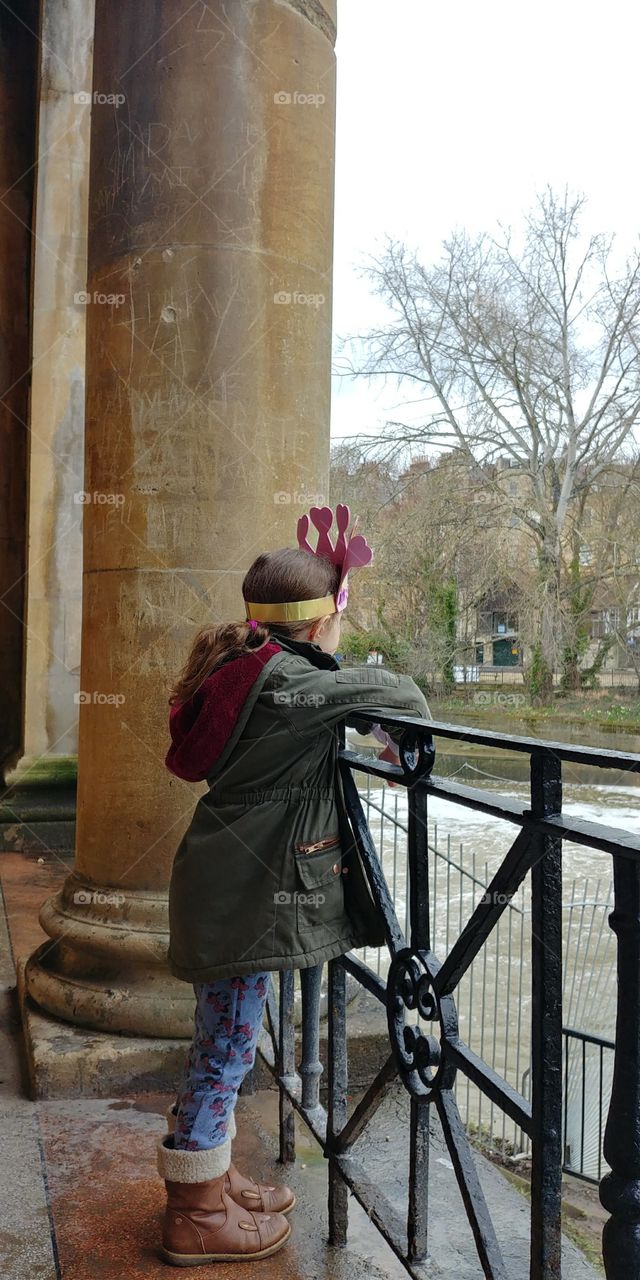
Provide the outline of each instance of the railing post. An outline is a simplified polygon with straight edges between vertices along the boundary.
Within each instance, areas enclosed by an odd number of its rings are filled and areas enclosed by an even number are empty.
[[[320,1030],[319,1026],[320,1016],[321,985],[323,965],[321,964],[300,970],[302,1009],[302,1055],[299,1071],[302,1081],[302,1107],[306,1110],[313,1111],[319,1107],[319,1099],[320,1077],[324,1071],[319,1056]]]
[[[431,950],[431,941],[429,887],[428,805],[428,789],[425,781],[418,781],[408,792],[408,839],[410,936],[411,946],[415,949]]]
[[[410,1107],[410,1145],[409,1166],[410,1170],[407,1231],[408,1243],[407,1248],[408,1258],[412,1261],[424,1261],[428,1255],[428,1190],[430,1135],[429,1123],[430,1117],[430,1103],[412,1097]]]
[[[279,1018],[278,1075],[280,1082],[286,1081],[291,1087],[295,1081],[294,974],[293,970],[281,970],[279,976]],[[295,1161],[295,1109],[281,1086],[279,1092],[279,1112],[280,1162],[291,1163]]]
[[[428,794],[426,783],[419,782],[408,792],[408,840],[409,882],[408,891],[411,928],[410,936],[411,946],[415,949],[431,950],[429,887]],[[430,1132],[430,1103],[412,1097],[410,1112],[409,1186],[407,1228],[407,1251],[410,1261],[423,1261],[428,1255],[428,1188]]]
[[[532,1092],[531,1253],[531,1280],[550,1280],[561,1275],[562,1099],[562,838],[539,833],[535,838],[538,848],[531,874],[532,900]],[[553,752],[541,748],[531,751],[531,811],[533,817],[545,817],[560,813],[562,806],[561,762]]]
[[[604,1156],[611,1170],[600,1183],[600,1201],[612,1216],[603,1229],[603,1256],[607,1280],[623,1280],[640,1275],[640,865],[636,859],[614,855],[614,909],[609,918],[610,926],[617,938],[617,1007],[614,1066],[611,1098],[604,1138]]]
[[[329,1090],[327,1124],[327,1151],[329,1162],[329,1190],[328,1205],[329,1227],[329,1244],[341,1246],[346,1245],[348,1224],[348,1188],[341,1176],[332,1152],[333,1140],[347,1122],[347,1090],[348,1084],[347,1065],[346,1008],[346,972],[339,959],[328,962],[328,1082]]]

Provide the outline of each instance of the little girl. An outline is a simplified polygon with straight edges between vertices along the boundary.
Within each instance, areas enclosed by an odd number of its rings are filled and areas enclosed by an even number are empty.
[[[413,679],[375,666],[342,669],[335,658],[348,591],[347,572],[370,562],[373,553],[361,535],[348,537],[349,509],[339,504],[335,513],[338,535],[334,545],[328,536],[335,515],[330,508],[312,508],[309,514],[320,534],[315,551],[308,542],[309,515],[298,521],[298,546],[260,554],[242,581],[246,621],[206,626],[199,631],[171,698],[168,768],[183,780],[209,782],[175,855],[169,893],[171,973],[194,986],[195,1028],[176,1102],[168,1118],[171,1132],[158,1146],[158,1169],[168,1189],[161,1255],[176,1266],[265,1257],[279,1250],[292,1232],[287,1217],[296,1199],[287,1187],[261,1184],[238,1170],[231,1160],[235,1105],[240,1084],[254,1062],[271,971],[316,965],[362,945],[379,945],[384,937],[377,917],[355,893],[358,868],[347,856],[350,843],[337,760],[342,723],[361,724],[367,707],[428,718],[430,709]],[[388,743],[385,758],[395,760],[400,728],[387,736],[376,726],[377,736]]]

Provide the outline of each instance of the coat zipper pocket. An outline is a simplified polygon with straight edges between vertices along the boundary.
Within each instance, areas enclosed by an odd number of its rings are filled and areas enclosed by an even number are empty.
[[[340,843],[340,835],[338,834],[317,841],[309,842],[296,842],[295,847],[298,852],[306,854],[314,852],[321,849],[325,849]]]

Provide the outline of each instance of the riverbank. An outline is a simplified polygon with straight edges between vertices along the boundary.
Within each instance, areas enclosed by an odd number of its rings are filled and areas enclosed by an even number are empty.
[[[497,721],[525,723],[534,729],[538,726],[561,722],[567,726],[599,727],[608,733],[640,734],[640,698],[635,691],[597,689],[564,695],[556,693],[550,703],[540,707],[531,706],[525,691],[521,688],[485,689],[476,686],[457,689],[454,693],[441,697],[436,694],[430,695],[429,706],[435,719],[469,723],[470,716],[473,723],[486,728],[498,728]]]

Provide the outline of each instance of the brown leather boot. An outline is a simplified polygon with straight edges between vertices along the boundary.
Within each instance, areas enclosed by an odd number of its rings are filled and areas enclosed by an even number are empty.
[[[230,1141],[210,1150],[182,1151],[173,1147],[173,1139],[170,1135],[158,1145],[158,1169],[165,1182],[167,1193],[167,1204],[163,1226],[161,1254],[164,1259],[174,1265],[191,1266],[218,1261],[248,1260],[270,1256],[283,1246],[291,1235],[291,1226],[281,1213],[264,1213],[240,1206],[229,1196],[225,1188],[228,1169],[223,1167],[230,1157]]]
[[[225,1189],[228,1195],[242,1207],[265,1213],[290,1213],[296,1202],[296,1197],[292,1190],[284,1184],[276,1185],[259,1183],[249,1176],[242,1175],[234,1164],[230,1162]],[[169,1133],[175,1132],[176,1110],[175,1105],[165,1112]],[[233,1111],[229,1117],[228,1137],[231,1141],[236,1136],[235,1115]]]
[[[292,1190],[284,1184],[277,1186],[259,1183],[250,1177],[242,1175],[232,1162],[226,1174],[225,1191],[240,1206],[263,1213],[274,1213],[287,1214],[295,1205],[296,1199]]]

